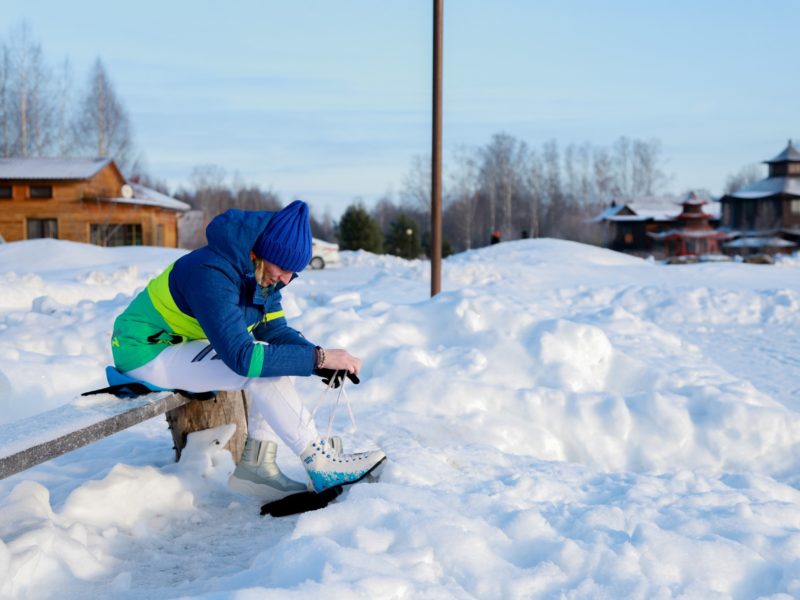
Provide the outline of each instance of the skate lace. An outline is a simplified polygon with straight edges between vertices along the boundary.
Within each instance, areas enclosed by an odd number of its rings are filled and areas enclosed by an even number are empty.
[[[334,382],[339,371],[336,371],[323,391],[315,407],[310,414],[310,422],[313,422],[317,412],[324,403],[325,396],[328,396],[330,408],[326,435],[324,439],[329,440],[331,437],[334,417],[342,398],[344,398],[344,402],[347,409],[351,425],[351,427],[348,433],[353,433],[357,431],[357,428],[350,401],[345,389],[346,376],[342,378],[342,381],[337,394],[332,394],[328,393],[333,389]]]

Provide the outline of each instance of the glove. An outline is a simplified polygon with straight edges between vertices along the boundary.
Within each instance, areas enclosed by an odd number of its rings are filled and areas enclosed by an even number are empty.
[[[323,382],[327,385],[331,385],[331,379],[333,378],[332,388],[336,388],[340,387],[345,376],[355,384],[359,384],[360,380],[356,374],[341,370],[336,371],[336,370],[328,368],[318,368],[313,371],[313,374],[321,377]]]

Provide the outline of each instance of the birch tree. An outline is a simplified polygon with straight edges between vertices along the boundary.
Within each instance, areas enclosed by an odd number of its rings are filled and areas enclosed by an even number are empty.
[[[502,230],[505,235],[510,235],[512,231],[513,209],[513,197],[519,183],[523,165],[527,151],[527,147],[524,143],[505,133],[493,135],[491,142],[482,151],[482,162],[481,173],[489,203],[490,228],[493,232],[497,228],[498,222],[502,221]]]
[[[8,157],[12,156],[12,122],[10,89],[11,72],[10,65],[10,55],[8,47],[5,43],[0,42],[0,152],[2,152],[2,157]]]
[[[11,141],[10,155],[26,157],[31,156],[41,156],[47,152],[51,140],[52,108],[48,86],[49,74],[43,60],[41,45],[33,40],[30,27],[24,23],[12,32],[6,54],[6,113],[9,117],[9,137]]]
[[[76,146],[80,151],[96,157],[113,158],[123,172],[133,166],[134,154],[131,123],[126,110],[118,98],[102,61],[98,58],[95,62],[90,74],[88,85],[75,122]]]

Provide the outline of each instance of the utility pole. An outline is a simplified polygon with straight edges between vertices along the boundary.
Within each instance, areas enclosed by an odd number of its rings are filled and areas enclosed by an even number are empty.
[[[442,42],[443,18],[443,0],[433,0],[433,103],[432,107],[433,119],[432,131],[431,200],[431,298],[441,291],[442,203],[442,59],[443,46]]]

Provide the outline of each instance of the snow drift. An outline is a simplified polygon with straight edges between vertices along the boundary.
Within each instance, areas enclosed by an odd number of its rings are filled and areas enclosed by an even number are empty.
[[[800,452],[800,343],[796,338],[800,316],[800,260],[790,257],[773,266],[715,263],[669,267],[604,250],[557,240],[524,240],[464,253],[445,260],[442,294],[428,299],[429,263],[361,253],[343,253],[342,268],[305,273],[285,293],[287,316],[308,338],[331,347],[346,347],[364,359],[363,384],[348,388],[360,429],[350,433],[345,410],[334,421],[350,449],[374,440],[390,455],[380,483],[355,486],[326,510],[281,520],[259,518],[257,501],[234,495],[223,485],[233,461],[212,442],[226,432],[201,433],[181,464],[173,464],[167,427],[159,418],[0,483],[0,596],[259,597],[269,591],[291,598],[323,593],[337,597],[504,598],[559,597],[790,597],[800,594],[800,496],[796,466]],[[113,319],[147,281],[181,252],[148,248],[104,249],[52,240],[0,245],[0,420],[10,422],[64,403],[84,389],[102,386],[102,368],[111,361],[108,340]],[[312,407],[320,402],[321,383],[299,378],[296,385]],[[300,476],[299,464],[283,448],[280,459],[289,473]]]

